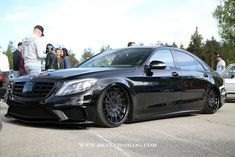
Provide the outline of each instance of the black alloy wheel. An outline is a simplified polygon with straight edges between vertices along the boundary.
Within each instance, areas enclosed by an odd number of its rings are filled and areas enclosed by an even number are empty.
[[[129,96],[125,89],[119,86],[112,86],[103,92],[103,93],[100,98],[100,100],[97,107],[98,116],[98,120],[100,125],[106,127],[115,127],[119,126],[125,122],[127,118],[129,112],[130,104]]]
[[[216,112],[219,108],[220,104],[220,96],[218,91],[214,88],[213,88],[209,90],[206,97],[206,103],[204,105],[203,109],[204,113],[212,114]]]

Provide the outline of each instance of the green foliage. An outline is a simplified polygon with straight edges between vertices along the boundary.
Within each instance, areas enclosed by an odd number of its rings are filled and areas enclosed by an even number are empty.
[[[218,41],[217,42],[213,36],[211,39],[212,40],[206,40],[205,44],[202,46],[200,54],[201,58],[212,68],[215,69],[216,65],[216,55],[220,52],[221,46],[220,48],[220,43]]]
[[[70,55],[69,56],[71,63],[71,67],[72,67],[78,64],[79,63],[75,56],[75,52],[74,54],[72,51],[71,49],[69,52]]]
[[[191,37],[189,45],[187,49],[186,50],[192,53],[193,53],[199,57],[200,57],[200,53],[202,45],[202,39],[203,39],[201,34],[199,34],[198,27],[196,27],[196,29],[194,33]]]
[[[227,65],[233,63],[235,63],[235,54],[234,56],[235,51],[235,47],[232,46],[231,43],[223,43],[222,47],[221,48],[221,54],[226,62]]]
[[[101,53],[105,51],[113,49],[109,46],[111,45],[106,45],[108,46],[102,46],[100,50],[100,54]]]
[[[174,47],[178,48],[177,44],[174,42],[172,43],[172,47]]]
[[[185,50],[184,45],[181,43],[179,48]]]
[[[91,50],[92,49],[87,48],[89,49],[84,49],[84,53],[82,54],[81,61],[82,62],[88,59],[94,55]]]
[[[7,48],[7,49],[5,53],[7,55],[9,62],[9,63],[11,70],[13,67],[13,53],[15,49],[16,48],[12,45],[15,44],[11,41],[10,40]]]
[[[235,1],[233,0],[221,0],[222,2],[222,4],[218,5],[215,10],[213,14],[213,15],[216,19],[218,23],[219,31],[220,34],[223,40],[224,38],[225,42],[229,43],[229,45],[235,46]]]

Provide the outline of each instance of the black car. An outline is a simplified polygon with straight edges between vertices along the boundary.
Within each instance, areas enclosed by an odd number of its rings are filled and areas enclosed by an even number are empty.
[[[220,75],[213,71],[202,61],[191,53],[176,48],[164,46],[154,46],[150,47],[134,47],[110,50],[99,54],[82,63],[76,68],[61,70],[43,72],[36,76],[30,76],[22,77],[14,81],[12,91],[7,102],[9,107],[6,117],[12,117],[25,122],[43,122],[69,124],[81,124],[94,123],[97,125],[107,127],[116,127],[126,122],[133,122],[179,114],[190,113],[195,112],[214,113],[223,105],[225,97],[224,83]]]

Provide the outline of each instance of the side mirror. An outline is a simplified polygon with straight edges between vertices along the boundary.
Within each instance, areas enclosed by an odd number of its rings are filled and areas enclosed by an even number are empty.
[[[166,64],[164,62],[155,60],[153,61],[151,61],[149,65],[149,68],[152,69],[165,69],[166,68]]]
[[[147,76],[152,76],[153,74],[154,73],[150,70],[153,69],[165,69],[166,68],[166,64],[165,63],[160,61],[154,60],[155,61],[151,61],[149,65],[145,65],[144,69]]]
[[[232,75],[231,78],[232,80],[234,77],[234,75]]]

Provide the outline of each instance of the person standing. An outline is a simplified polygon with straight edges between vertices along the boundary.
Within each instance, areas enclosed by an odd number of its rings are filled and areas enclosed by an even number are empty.
[[[17,46],[17,50],[13,52],[13,72],[15,77],[18,78],[20,76],[19,69],[19,65],[21,54],[23,49],[23,45],[22,42],[19,42]]]
[[[41,72],[41,64],[42,60],[46,58],[46,54],[43,52],[45,52],[46,44],[45,46],[41,38],[43,35],[44,37],[43,31],[44,33],[44,29],[42,26],[38,25],[37,24],[34,28],[33,32],[34,33],[28,36],[23,39],[23,56],[25,65],[25,69],[28,74],[31,75],[37,74]]]
[[[27,75],[27,73],[25,69],[24,63],[24,59],[21,53],[20,57],[19,66],[19,72],[20,76]]]
[[[217,60],[218,62],[216,67],[216,71],[219,73],[220,73],[225,69],[226,65],[226,64],[221,55],[217,55]]]
[[[52,68],[56,70],[61,69],[62,57],[61,58],[62,52],[62,50],[58,48],[56,48],[55,51],[56,57],[52,67],[54,67]]]
[[[61,69],[66,69],[71,67],[71,62],[68,54],[68,50],[66,48],[62,48],[62,56]]]
[[[48,43],[46,47],[46,53],[47,55],[45,61],[45,70],[53,69],[54,67],[53,68],[54,64],[55,60],[56,60],[56,56],[54,52],[55,50],[54,51],[54,46],[52,44]]]
[[[134,42],[128,42],[127,46],[129,47],[134,46],[137,44]]]
[[[9,67],[9,61],[7,56],[3,53],[3,50],[0,46],[0,71],[1,71],[3,75],[5,80],[3,86],[5,88],[7,88],[8,87],[9,79],[8,80],[10,68]]]

